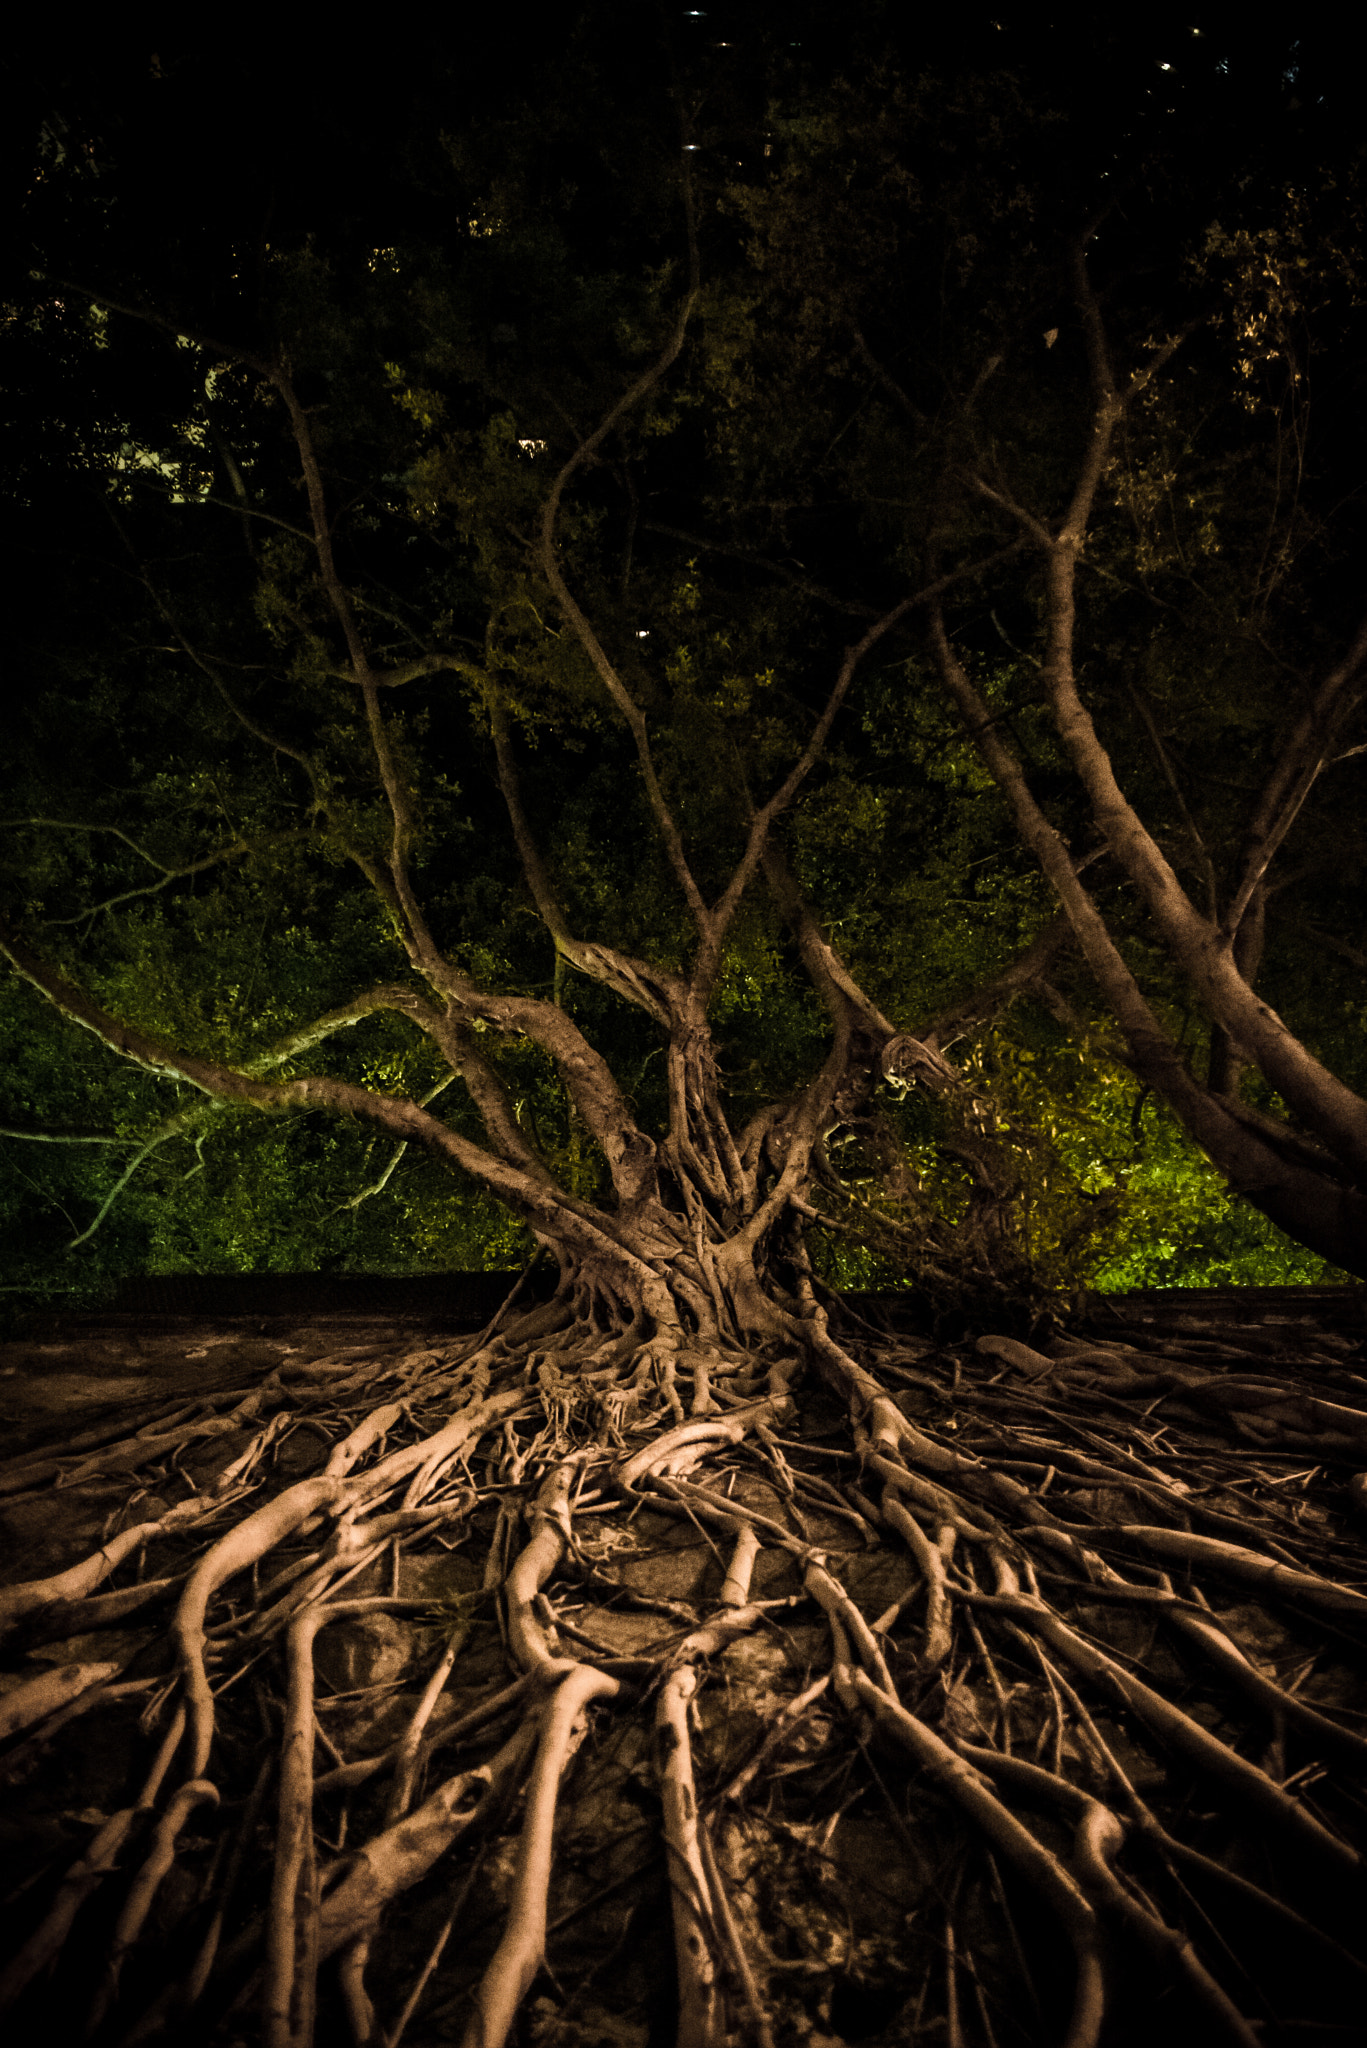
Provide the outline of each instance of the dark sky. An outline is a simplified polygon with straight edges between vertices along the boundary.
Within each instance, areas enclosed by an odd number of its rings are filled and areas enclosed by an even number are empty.
[[[182,302],[229,332],[224,290],[237,260],[268,241],[291,244],[310,232],[381,246],[412,237],[440,240],[451,191],[439,137],[507,104],[550,105],[577,91],[585,106],[584,147],[617,105],[639,114],[653,99],[668,124],[671,77],[710,115],[724,101],[726,127],[740,154],[748,128],[759,142],[768,92],[804,79],[819,81],[891,44],[898,65],[948,73],[1010,67],[1032,99],[1060,108],[1059,168],[1095,193],[1100,167],[1112,164],[1117,181],[1157,165],[1173,205],[1216,206],[1220,189],[1249,165],[1274,193],[1361,127],[1354,66],[1342,36],[1287,16],[1256,30],[1211,11],[1115,10],[1082,24],[1044,9],[916,8],[900,0],[724,0],[704,10],[612,0],[552,8],[512,3],[436,17],[391,35],[154,33],[138,25],[91,39],[53,31],[10,74],[10,119],[0,125],[6,202],[0,208],[0,298],[22,293],[31,271]]]
[[[94,40],[55,33],[12,69],[5,143],[11,204],[31,173],[37,133],[45,122],[78,149],[98,130],[104,152],[157,198],[168,215],[216,206],[250,215],[274,196],[277,208],[300,216],[379,206],[415,145],[502,102],[555,91],[567,57],[581,52],[631,94],[667,69],[666,43],[685,78],[718,61],[741,76],[761,107],[765,74],[790,63],[821,77],[861,48],[892,40],[904,64],[953,70],[1005,64],[1022,70],[1037,91],[1067,104],[1078,132],[1115,140],[1199,130],[1216,152],[1262,128],[1314,138],[1360,118],[1347,32],[1299,23],[1289,10],[1260,29],[1206,8],[1117,10],[1083,25],[1041,9],[931,9],[861,0],[835,8],[816,0],[725,0],[703,11],[618,0],[555,9],[514,4],[466,10],[388,35],[153,33],[138,26]]]

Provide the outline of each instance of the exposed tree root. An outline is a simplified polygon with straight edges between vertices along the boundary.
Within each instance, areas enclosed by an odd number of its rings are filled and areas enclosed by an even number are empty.
[[[22,1805],[59,1769],[79,1781],[84,1730],[142,1766],[120,1805],[105,1761],[85,1849],[14,1895],[0,2003],[17,2042],[64,2032],[100,2043],[392,2043],[558,2048],[676,2038],[681,2048],[903,2040],[934,2026],[951,2043],[1129,2043],[1162,2026],[1247,2047],[1347,2023],[1367,1976],[1362,1849],[1367,1833],[1367,1578],[1344,1457],[1330,1463],[1323,1432],[1367,1445],[1367,1387],[1341,1362],[1328,1389],[1205,1359],[1178,1375],[1157,1345],[993,1339],[972,1352],[830,1329],[809,1293],[790,1336],[639,1343],[639,1325],[584,1324],[561,1302],[484,1331],[465,1359],[381,1355],[329,1380],[313,1367],[232,1397],[233,1440],[192,1414],[17,1468],[32,1499],[97,1461],[164,1497],[75,1566],[0,1594],[13,1675],[0,1701],[0,1764]],[[168,1507],[167,1440],[222,1468]],[[289,1443],[318,1445],[314,1474],[275,1472]],[[1174,1385],[1190,1413],[1160,1425],[1147,1412]],[[672,2017],[647,2019],[648,2000],[672,1982]],[[148,1555],[154,1576],[97,1593]],[[158,1631],[154,1602],[175,1597],[170,1639]]]
[[[871,1710],[877,1725],[888,1732],[967,1813],[989,1841],[1046,1898],[1065,1929],[1076,1954],[1077,1988],[1062,2048],[1095,2048],[1105,2011],[1104,1979],[1095,1913],[1073,1876],[993,1794],[984,1780],[945,1743],[862,1670],[853,1674],[853,1691]]]
[[[476,2008],[464,2037],[463,2048],[503,2048],[522,1998],[543,1962],[554,1823],[561,1776],[583,1730],[583,1711],[591,1699],[616,1695],[618,1681],[585,1664],[570,1668],[561,1679],[544,1713],[535,1765],[529,1786],[505,1931],[474,1996]]]

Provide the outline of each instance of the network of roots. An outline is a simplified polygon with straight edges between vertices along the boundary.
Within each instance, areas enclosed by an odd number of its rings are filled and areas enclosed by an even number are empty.
[[[10,2041],[537,2044],[541,2048],[937,2042],[967,2044],[1358,2040],[1367,1979],[1363,1876],[1367,1607],[1356,1481],[1367,1460],[1367,1387],[1351,1328],[1152,1324],[1102,1308],[1089,1321],[949,1345],[810,1308],[803,1345],[746,1352],[607,1334],[550,1307],[451,1344],[375,1343],[206,1379],[194,1396],[110,1410],[81,1436],[39,1443],[0,1469],[8,1527],[87,1529],[77,1563],[0,1590],[7,1881],[0,2002]]]

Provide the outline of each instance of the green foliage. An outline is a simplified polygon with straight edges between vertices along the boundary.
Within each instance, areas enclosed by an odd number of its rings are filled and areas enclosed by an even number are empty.
[[[1041,1284],[1061,1292],[1089,1288],[1105,1293],[1134,1288],[1332,1283],[1348,1277],[1285,1236],[1248,1204],[1232,1195],[1208,1160],[1114,1054],[1101,1020],[1067,1034],[1030,1005],[981,1036],[966,1067],[989,1094],[1020,1167],[1022,1229],[1031,1265]]]
[[[850,642],[908,589],[1002,546],[1000,516],[959,481],[974,466],[1039,518],[1055,518],[1086,429],[1086,369],[1063,266],[1064,243],[1112,165],[1066,72],[898,55],[889,9],[867,8],[830,65],[764,42],[762,92],[698,57],[692,176],[703,285],[686,350],[577,474],[556,530],[569,583],[645,715],[661,779],[705,894],[722,886],[750,814],[801,751]],[[582,647],[549,605],[535,550],[549,479],[663,345],[687,277],[676,123],[665,72],[589,8],[546,74],[419,140],[422,170],[382,221],[355,204],[274,230],[247,288],[242,227],[214,214],[206,248],[179,241],[192,326],[289,355],[333,498],[338,565],[381,666],[442,647],[450,666],[382,694],[385,728],[412,819],[411,863],[440,948],[487,988],[557,996],[617,1073],[645,1129],[666,1126],[664,1057],[644,1019],[559,966],[516,859],[492,774],[491,699],[507,714],[530,813],[573,928],[675,970],[691,936],[628,744]],[[0,902],[116,1014],[193,1052],[245,1062],[370,984],[414,980],[389,916],[360,871],[385,861],[394,825],[309,541],[284,409],[245,364],[28,276],[6,286],[4,374],[30,397],[4,445],[9,545],[29,581],[0,842]],[[1263,165],[1196,179],[1181,152],[1136,174],[1138,197],[1100,245],[1118,354],[1137,365],[1183,320],[1193,337],[1132,408],[1088,552],[1079,624],[1088,696],[1123,779],[1196,898],[1236,855],[1250,794],[1276,753],[1288,694],[1330,658],[1356,595],[1353,454],[1309,437],[1309,372],[1340,378],[1358,302],[1356,186],[1345,173],[1288,192]],[[0,1239],[11,1286],[89,1287],[127,1270],[434,1269],[519,1263],[526,1232],[461,1179],[348,1124],[222,1110],[114,1058],[12,980],[0,995],[0,1122],[114,1136],[108,1147],[0,1140]],[[877,648],[783,829],[790,860],[844,960],[899,1030],[922,1032],[1024,949],[1051,917],[1050,898],[926,665],[916,617]],[[1120,1063],[1075,963],[951,1045],[1019,1186],[1020,1256],[1048,1287],[1308,1276],[1307,1258],[1231,1198]],[[1347,748],[1306,801],[1283,893],[1273,897],[1263,986],[1295,1030],[1351,1083],[1365,1080],[1359,924],[1367,846]],[[880,1098],[866,1122],[831,1136],[830,1172],[868,1229],[816,1232],[828,1278],[893,1285],[973,1215],[972,1175],[956,1145],[977,1112]],[[773,909],[758,891],[736,922],[711,1011],[735,1122],[801,1085],[825,1056],[828,1028]],[[1082,854],[1096,851],[1040,700],[1037,587],[1015,565],[950,597],[980,685],[1058,826]],[[30,208],[54,275],[88,271],[132,304],[177,302],[151,226],[54,165]],[[603,1200],[606,1174],[542,1053],[488,1037],[521,1126],[576,1197]],[[422,1099],[444,1076],[430,1045],[393,1017],[367,1019],[288,1066]],[[1097,891],[1198,1068],[1209,1040],[1103,864]],[[128,1164],[168,1118],[200,1115],[150,1149],[93,1234],[85,1235]],[[438,1098],[455,1129],[479,1132],[460,1084]]]

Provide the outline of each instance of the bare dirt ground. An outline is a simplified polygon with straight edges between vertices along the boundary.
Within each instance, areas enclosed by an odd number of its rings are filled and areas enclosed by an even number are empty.
[[[51,1318],[0,1348],[0,1586],[21,1589],[0,1652],[0,1879],[12,2040],[430,2043],[468,2040],[521,1911],[548,1705],[529,1715],[537,1655],[599,1687],[567,1720],[538,1946],[502,2037],[546,2048],[666,2048],[666,2044],[1151,2042],[1340,2043],[1366,2038],[1367,1658],[1367,1290],[1280,1290],[1094,1299],[1022,1342],[932,1330],[898,1297],[856,1301],[839,1337],[891,1387],[925,1462],[892,1481],[829,1389],[750,1424],[752,1400],[700,1473],[556,1497],[555,1401],[489,1421],[446,1487],[351,1551],[325,1553],[304,1519],[216,1594],[207,1629],[218,1732],[214,1768],[165,1801],[157,1789],[183,1732],[173,1614],[224,1527],[211,1502],[280,1500],[329,1469],[383,1397],[390,1442],[406,1442],[425,1391],[457,1378],[508,1284],[483,1275],[466,1283],[277,1283],[239,1292],[152,1285],[119,1313]],[[300,1600],[326,1591],[331,1624],[309,1637],[307,1910],[315,2006],[270,2019],[269,1979],[299,1683]],[[29,1596],[138,1528],[111,1570]],[[552,1526],[571,1531],[533,1584],[524,1563]],[[688,1912],[704,1956],[691,1977]]]

